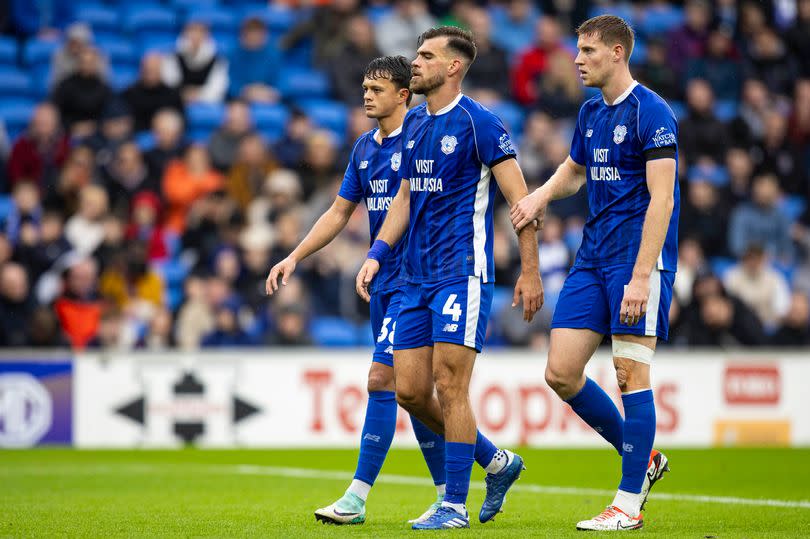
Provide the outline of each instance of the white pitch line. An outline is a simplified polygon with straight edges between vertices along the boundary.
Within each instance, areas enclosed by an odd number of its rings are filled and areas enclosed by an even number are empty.
[[[667,493],[655,493],[651,495],[653,499],[698,503],[709,503],[713,504],[810,509],[810,500],[790,500],[766,499]],[[320,470],[314,469],[250,465],[238,465],[234,467],[236,474],[330,480],[351,480],[355,475],[349,472]],[[512,491],[547,494],[581,496],[585,495],[604,496],[614,496],[616,491],[611,490],[525,484],[517,484],[512,487]],[[430,479],[412,476],[382,474],[377,479],[378,483],[418,486],[434,486]],[[471,483],[470,489],[484,490],[485,486],[478,483]]]

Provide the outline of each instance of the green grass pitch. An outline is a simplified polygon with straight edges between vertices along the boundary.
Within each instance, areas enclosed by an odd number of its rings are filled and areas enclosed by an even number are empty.
[[[337,499],[348,484],[357,454],[352,450],[250,451],[246,450],[116,451],[82,451],[63,449],[0,451],[0,537],[60,536],[69,537],[404,537],[428,533],[410,531],[406,520],[419,515],[436,496],[417,450],[393,450],[368,501],[366,525],[349,527],[326,526],[316,522],[312,511]],[[646,537],[739,538],[770,537],[810,537],[810,449],[717,449],[667,451],[673,470],[654,489],[645,512],[645,529],[632,533]],[[472,530],[443,531],[438,533],[488,537],[582,537],[573,527],[578,520],[593,516],[609,502],[620,473],[620,459],[609,450],[519,450],[529,467],[508,497],[504,513],[484,526],[476,521],[483,495],[481,470],[474,471],[469,502]]]

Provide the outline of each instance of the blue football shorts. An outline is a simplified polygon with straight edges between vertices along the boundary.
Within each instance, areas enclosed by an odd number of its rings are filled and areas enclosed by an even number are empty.
[[[630,334],[642,336],[656,336],[664,340],[668,338],[669,323],[668,318],[672,295],[675,272],[654,269],[650,277],[650,294],[645,315],[634,326],[624,324],[620,317],[621,304],[625,287],[631,280],[633,267],[630,263],[611,266],[595,268],[571,268],[560,294],[552,320],[552,328],[590,329],[601,334]]]
[[[375,292],[371,295],[370,306],[370,316],[373,334],[375,341],[375,348],[372,360],[393,368],[393,349],[394,337],[397,324],[397,318],[400,308],[401,293],[399,289],[389,289]]]
[[[403,287],[396,335],[394,339],[394,350],[400,350],[431,346],[436,342],[444,342],[462,345],[480,352],[483,346],[492,301],[494,283],[482,283],[480,277],[469,276],[456,278],[434,283],[405,283]]]

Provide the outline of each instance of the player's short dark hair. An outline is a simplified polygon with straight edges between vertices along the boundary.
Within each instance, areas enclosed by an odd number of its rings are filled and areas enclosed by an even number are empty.
[[[454,26],[440,26],[442,27],[431,28],[421,34],[418,39],[417,46],[421,46],[426,40],[440,37],[444,37],[448,38],[447,46],[452,50],[462,56],[467,62],[467,67],[474,61],[477,55],[477,49],[471,32]]]
[[[412,96],[409,89],[411,77],[411,67],[410,63],[405,57],[401,56],[385,56],[376,58],[369,63],[365,70],[364,77],[373,80],[382,78],[390,80],[398,90],[405,89],[409,90],[406,102],[409,106]]]
[[[625,59],[628,63],[633,50],[635,33],[631,26],[623,19],[614,15],[600,15],[587,20],[580,25],[576,30],[577,36],[588,35],[598,37],[602,42],[611,47],[617,43],[622,45],[626,52],[626,57]]]

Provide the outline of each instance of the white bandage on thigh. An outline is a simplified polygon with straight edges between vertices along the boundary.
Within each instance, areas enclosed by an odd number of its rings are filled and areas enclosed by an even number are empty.
[[[612,341],[612,348],[614,357],[624,358],[650,365],[654,354],[654,350],[637,343],[620,340],[614,338]]]

